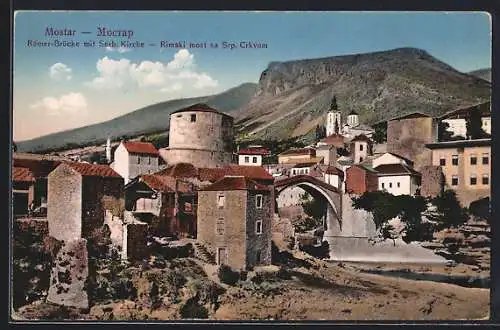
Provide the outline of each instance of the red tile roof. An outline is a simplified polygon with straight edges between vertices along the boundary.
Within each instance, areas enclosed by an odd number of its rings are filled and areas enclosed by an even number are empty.
[[[193,165],[189,163],[176,163],[178,164],[171,165],[169,166],[165,169],[154,174],[162,175],[166,175],[177,178],[197,178],[198,176],[198,169]]]
[[[265,148],[248,148],[246,149],[240,149],[238,153],[238,154],[243,155],[268,155],[269,153],[269,151]]]
[[[12,172],[12,181],[15,182],[34,182],[35,178],[33,174],[28,168],[20,167],[13,167]]]
[[[376,167],[375,168],[375,169],[378,173],[379,176],[385,176],[402,175],[406,175],[421,176],[421,174],[420,173],[405,165],[401,164],[384,164]]]
[[[279,155],[304,155],[315,154],[315,150],[310,148],[301,148],[297,149],[290,149],[283,152]]]
[[[109,166],[105,165],[92,164],[73,162],[63,162],[79,173],[83,176],[104,177],[112,177],[121,178],[121,176],[111,168]]]
[[[164,192],[173,192],[175,188],[175,179],[171,178],[172,177],[150,174],[148,175],[142,175],[139,180],[144,182],[147,185],[154,190]]]
[[[206,191],[218,191],[241,190],[255,190],[266,191],[270,190],[266,186],[259,184],[252,180],[246,177],[240,176],[226,176],[226,177],[207,187],[200,189]]]
[[[198,168],[198,177],[200,181],[209,181],[214,182],[219,180],[223,178],[225,175],[226,170],[222,168]]]
[[[173,112],[170,114],[174,114],[184,112],[210,112],[219,114],[227,117],[232,118],[232,117],[227,114],[220,112],[206,104],[198,103],[200,104],[195,104],[186,108],[180,109]]]
[[[44,178],[58,166],[62,162],[58,161],[39,159],[19,159],[13,158],[13,167],[19,167],[28,168],[31,172],[35,178]]]
[[[153,144],[149,142],[145,142],[127,141],[128,142],[123,142],[123,144],[126,149],[129,153],[137,153],[142,154],[159,155],[158,151]]]
[[[326,143],[329,144],[337,144],[344,143],[344,137],[341,135],[337,134],[333,134],[320,140],[320,142]]]
[[[325,174],[336,175],[343,175],[343,172],[336,168],[337,167],[332,166],[328,166],[326,170],[325,169]]]
[[[266,171],[263,167],[257,166],[232,165],[231,165],[224,167],[226,175],[237,176],[243,176],[255,180],[274,180],[274,177]]]

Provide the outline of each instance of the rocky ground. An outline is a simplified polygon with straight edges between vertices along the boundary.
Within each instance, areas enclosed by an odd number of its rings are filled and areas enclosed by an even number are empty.
[[[193,258],[178,258],[169,261],[155,258],[141,264],[123,266],[118,263],[102,264],[98,272],[97,280],[94,286],[92,307],[87,312],[64,308],[39,300],[18,309],[12,314],[14,319],[74,319],[97,320],[166,320],[187,319],[240,320],[256,319],[303,320],[454,320],[486,319],[489,314],[490,290],[428,281],[418,281],[366,273],[351,265],[318,260],[302,252],[284,250],[286,245],[279,242],[273,252],[275,265],[257,268],[241,276],[239,281],[233,285],[221,283],[217,275],[217,267]]]

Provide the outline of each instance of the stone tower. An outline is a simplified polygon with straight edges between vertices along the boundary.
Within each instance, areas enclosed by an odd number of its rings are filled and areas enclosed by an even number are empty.
[[[232,161],[234,139],[233,118],[226,114],[218,111],[205,104],[196,104],[192,106],[173,112],[170,117],[169,146],[159,150],[160,154],[167,164],[171,165],[182,162],[186,162],[198,167],[207,167],[211,168],[228,166]]]
[[[337,107],[336,97],[334,95],[331,102],[331,105],[327,115],[326,131],[326,135],[329,136],[336,134],[340,134],[339,133],[341,129],[341,114]]]

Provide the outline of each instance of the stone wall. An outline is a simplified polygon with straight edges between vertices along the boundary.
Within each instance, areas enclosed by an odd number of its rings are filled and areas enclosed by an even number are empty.
[[[421,195],[425,197],[435,197],[439,195],[443,188],[444,177],[440,166],[427,165],[429,166],[423,166],[420,170],[422,175],[421,188]]]
[[[378,177],[374,174],[367,171],[357,166],[352,166],[346,170],[346,188],[347,192],[357,194],[362,194],[368,191],[374,191],[378,190]]]
[[[124,249],[126,256],[126,260],[141,260],[145,258],[148,254],[147,242],[148,228],[147,224],[143,223],[129,223],[124,226],[124,234],[123,236],[126,241],[126,249]]]
[[[415,116],[416,117],[389,121],[387,131],[387,151],[411,159],[414,163],[414,167],[418,172],[423,166],[432,164],[432,154],[431,150],[426,148],[425,144],[437,141],[437,121],[431,117]]]
[[[49,231],[50,235],[59,240],[69,241],[82,238],[82,176],[65,164],[59,166],[52,172],[48,175],[48,206],[47,215]]]
[[[273,217],[271,205],[273,203],[270,192],[254,191],[249,191],[248,194],[246,210],[246,268],[258,265],[266,265],[271,264],[271,251],[272,229],[272,223]],[[256,195],[263,195],[263,203],[260,209],[256,208]],[[256,234],[256,221],[262,221],[262,234]],[[260,262],[258,259],[258,254],[260,254]]]
[[[55,254],[54,265],[51,271],[50,285],[47,298],[47,301],[60,305],[75,307],[85,309],[89,308],[89,298],[87,292],[86,282],[89,274],[88,263],[87,241],[84,239],[77,239],[64,243],[60,250]]]

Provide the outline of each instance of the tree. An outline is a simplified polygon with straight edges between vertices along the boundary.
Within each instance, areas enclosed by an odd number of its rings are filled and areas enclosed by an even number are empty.
[[[315,134],[315,141],[319,141],[321,138],[321,129],[319,125],[316,125]]]
[[[450,126],[449,123],[444,121],[440,121],[438,125],[438,141],[448,141],[452,140],[453,133],[447,130]]]
[[[373,135],[373,138],[375,142],[379,144],[384,143],[387,141],[387,122],[383,122],[374,126],[375,131]]]
[[[353,199],[353,204],[354,208],[359,209],[363,209],[372,213],[373,215],[375,224],[377,229],[380,230],[385,223],[399,214],[398,206],[394,202],[393,195],[387,192],[383,191],[376,191],[372,192],[367,192],[359,197]]]
[[[436,206],[437,210],[437,215],[432,219],[437,222],[437,229],[440,230],[446,228],[453,227],[457,227],[467,221],[469,217],[467,210],[461,206],[456,195],[456,191],[448,189],[446,190],[440,195],[431,200],[432,204]]]
[[[471,111],[470,115],[466,120],[467,138],[470,139],[479,139],[489,137],[489,136],[482,128],[482,120],[480,111],[476,109],[475,109]]]
[[[349,151],[345,148],[338,148],[336,149],[338,157],[345,156],[349,156]]]

